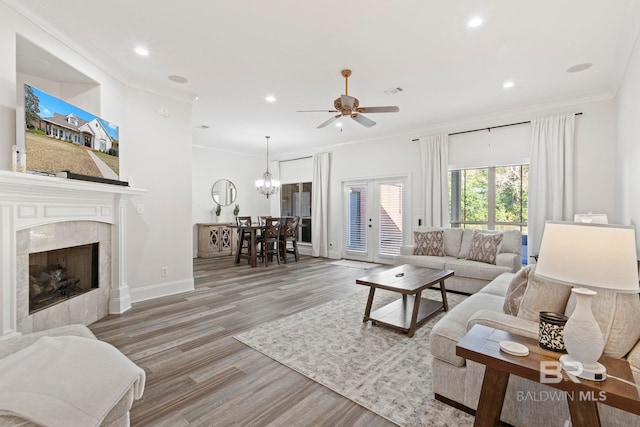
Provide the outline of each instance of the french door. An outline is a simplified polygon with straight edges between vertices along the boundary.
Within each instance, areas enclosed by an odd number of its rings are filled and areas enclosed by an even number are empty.
[[[343,187],[344,198],[343,203],[344,208],[343,217],[343,258],[371,262],[392,263],[395,255],[399,254],[399,249],[402,243],[403,225],[409,223],[406,219],[406,178],[391,178],[344,182]]]

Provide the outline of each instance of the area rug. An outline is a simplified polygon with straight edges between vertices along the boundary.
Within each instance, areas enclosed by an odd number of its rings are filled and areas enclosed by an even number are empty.
[[[273,359],[329,388],[400,426],[469,426],[473,424],[473,417],[434,399],[431,383],[431,355],[429,351],[429,334],[434,323],[445,314],[441,312],[418,329],[413,337],[382,326],[373,326],[362,321],[368,290],[362,289],[354,292],[351,296],[266,324],[235,337],[240,341]],[[374,302],[374,309],[397,298],[398,294],[377,290]],[[458,294],[448,294],[449,308],[454,306],[466,297]],[[429,289],[422,296],[440,300],[440,291]]]
[[[381,264],[372,263],[348,260],[338,260],[340,261],[336,261],[329,263],[332,265],[342,266],[346,267],[363,269],[367,269],[377,267],[379,267]]]

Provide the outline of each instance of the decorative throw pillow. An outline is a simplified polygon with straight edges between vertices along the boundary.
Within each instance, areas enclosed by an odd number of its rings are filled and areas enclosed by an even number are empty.
[[[542,311],[548,311],[558,313],[564,313],[571,291],[571,287],[542,278],[536,275],[535,270],[529,275],[527,285],[519,307],[517,317],[536,322],[539,322],[539,313]]]
[[[496,264],[496,258],[501,241],[503,237],[502,233],[494,234],[485,234],[474,230],[470,249],[466,259],[492,264]]]
[[[503,307],[503,312],[513,316],[517,316],[519,308],[527,286],[529,276],[535,269],[535,265],[529,265],[519,270],[512,279],[505,295],[505,299]]]
[[[434,231],[414,232],[414,238],[415,242],[414,255],[445,256],[444,247],[443,230],[436,230]]]

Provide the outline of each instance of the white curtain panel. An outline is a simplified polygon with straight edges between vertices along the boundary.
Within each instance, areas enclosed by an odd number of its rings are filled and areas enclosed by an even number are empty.
[[[424,214],[425,220],[423,225],[427,226],[444,227],[449,225],[448,198],[448,134],[441,134],[420,139],[421,162],[424,194]]]
[[[530,255],[538,254],[546,220],[572,221],[574,217],[573,206],[573,180],[575,113],[570,113],[539,118],[532,120],[531,160],[529,175],[528,250]]]
[[[317,257],[328,257],[328,202],[330,157],[330,153],[319,153],[313,156],[312,206],[312,224],[311,228],[312,240],[312,256]]]

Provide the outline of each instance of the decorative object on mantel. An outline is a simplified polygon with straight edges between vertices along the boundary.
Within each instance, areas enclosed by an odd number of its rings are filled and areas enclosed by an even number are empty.
[[[622,293],[640,293],[636,251],[635,229],[630,226],[610,225],[546,221],[535,275],[545,278],[564,285],[575,286],[572,291],[576,298],[576,305],[564,328],[564,343],[568,354],[560,358],[562,369],[578,377],[595,381],[606,380],[606,368],[597,362],[603,352],[605,343],[601,329],[591,310],[592,297],[596,295],[595,289],[603,291]]]
[[[18,150],[16,145],[13,145],[12,150],[12,171],[15,172],[17,171],[18,165]]]
[[[234,211],[233,209],[233,214],[234,216],[238,216],[238,215],[240,211],[239,204],[235,204]]]
[[[269,171],[269,140],[270,136],[264,136],[267,140],[267,165],[266,172],[263,174],[263,178],[255,181],[256,188],[257,192],[264,195],[265,195],[268,199],[270,195],[277,194],[279,190],[280,186],[279,180],[273,178],[271,173]]]

